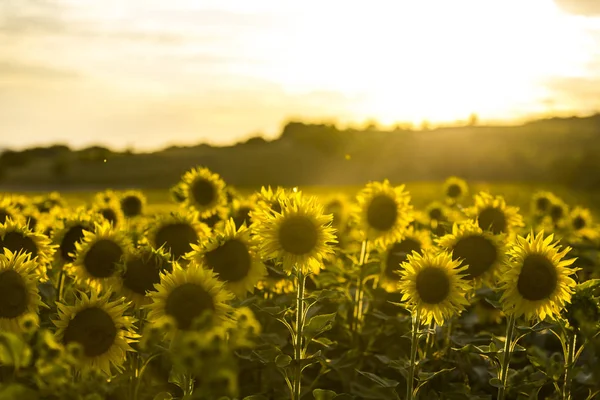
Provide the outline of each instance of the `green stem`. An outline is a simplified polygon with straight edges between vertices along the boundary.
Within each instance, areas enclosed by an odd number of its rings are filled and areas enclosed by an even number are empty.
[[[64,288],[66,277],[64,272],[64,268],[61,268],[59,273],[56,291],[57,299],[58,303],[62,301],[64,292]]]
[[[420,309],[417,308],[415,313],[413,310],[412,319],[412,326],[411,349],[407,383],[407,387],[406,400],[413,400],[414,384],[414,380],[416,363],[418,348],[420,321]]]
[[[152,360],[157,357],[161,355],[158,353],[151,356],[146,360],[144,364],[140,370],[138,378],[136,383],[134,392],[133,396],[133,400],[138,400],[139,390],[141,386],[143,376],[147,368],[147,367]]]
[[[434,321],[432,320],[429,326],[429,329],[427,334],[427,338],[425,352],[425,358],[429,358],[431,354],[435,342],[436,334],[436,325]]]
[[[296,366],[293,383],[293,387],[292,400],[300,400],[301,388],[302,368],[301,363],[303,353],[302,350],[302,345],[304,322],[304,301],[305,281],[306,277],[301,268],[297,268],[297,275],[296,310],[296,331],[294,349],[295,353],[294,354],[295,366]]]
[[[568,334],[566,335],[569,340],[567,344],[567,353],[565,356],[565,375],[564,379],[563,392],[562,394],[563,400],[571,400],[572,375],[575,363],[575,357],[577,341],[577,336],[576,332],[572,332],[570,338]]]
[[[355,293],[354,305],[353,328],[354,332],[360,332],[363,308],[364,296],[364,279],[363,275],[364,271],[364,265],[366,261],[368,250],[368,241],[364,239],[362,243],[361,250],[358,268],[359,268],[357,280],[357,285]]]
[[[507,321],[507,325],[505,341],[504,349],[502,357],[502,363],[499,378],[501,382],[501,386],[498,390],[498,395],[497,400],[504,400],[506,395],[508,376],[509,366],[511,355],[511,346],[513,339],[515,323],[516,319],[515,319],[514,315],[509,315]]]

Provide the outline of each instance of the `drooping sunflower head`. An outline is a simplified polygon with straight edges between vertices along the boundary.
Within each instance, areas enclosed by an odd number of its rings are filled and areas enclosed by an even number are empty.
[[[465,271],[465,279],[474,280],[474,286],[482,282],[492,284],[494,281],[499,269],[504,263],[506,253],[504,238],[500,235],[495,235],[489,231],[485,231],[478,226],[474,221],[469,220],[459,224],[454,224],[451,234],[446,235],[438,240],[438,245],[452,255],[453,260],[459,261],[461,266],[468,267]]]
[[[224,319],[229,308],[227,302],[233,299],[233,294],[226,290],[223,283],[217,279],[213,271],[204,268],[197,262],[191,261],[185,270],[175,261],[172,272],[161,274],[160,284],[155,285],[156,291],[148,293],[153,302],[147,306],[149,310],[148,319],[154,322],[158,321],[166,316],[170,316],[176,321],[177,329],[184,330],[192,329],[195,321],[210,315],[211,321],[216,322]]]
[[[533,194],[531,201],[531,210],[534,215],[542,216],[548,214],[550,207],[555,201],[556,197],[553,193],[546,191],[538,191]]]
[[[131,190],[124,193],[120,196],[120,204],[121,210],[125,217],[130,218],[141,216],[144,212],[146,204],[146,196],[142,192],[138,191]]]
[[[552,243],[554,237],[550,234],[545,240],[543,231],[535,235],[531,233],[525,238],[517,235],[516,242],[508,252],[509,259],[502,270],[499,280],[499,286],[503,291],[502,300],[504,311],[508,314],[513,314],[517,317],[523,315],[527,319],[531,320],[557,316],[566,303],[570,301],[576,282],[569,276],[576,272],[575,268],[570,267],[576,259],[564,259],[571,249],[567,247],[561,250],[557,243]]]
[[[126,298],[132,301],[134,305],[141,306],[150,303],[149,292],[157,291],[154,286],[160,282],[160,274],[171,272],[172,268],[168,253],[161,249],[155,249],[144,243],[141,247],[134,250],[128,254],[122,261],[122,265],[120,269],[123,271],[121,278],[121,283],[120,288]]]
[[[468,280],[463,279],[466,267],[461,267],[459,261],[454,261],[449,252],[439,252],[431,249],[423,254],[415,253],[407,256],[407,261],[403,263],[400,273],[401,277],[398,287],[402,294],[402,301],[406,301],[418,314],[422,322],[427,324],[434,320],[439,325],[443,325],[444,321],[462,312],[469,303],[466,298],[467,292],[473,288]]]
[[[193,245],[194,251],[189,253],[187,257],[194,260],[200,264],[216,273],[218,279],[225,283],[225,288],[240,298],[244,298],[248,292],[252,292],[259,281],[268,274],[265,267],[257,253],[256,242],[251,236],[249,228],[243,226],[237,229],[234,222],[231,218],[221,230],[211,237],[201,241],[199,246]]]
[[[23,223],[23,217],[21,213],[17,207],[12,203],[10,198],[6,197],[0,199],[0,224],[4,224],[8,218],[18,223]]]
[[[251,226],[252,222],[251,214],[256,207],[256,203],[254,197],[243,199],[235,199],[232,204],[230,216],[234,221],[236,227],[239,228],[245,224],[247,226]]]
[[[348,201],[346,197],[342,195],[336,195],[328,200],[325,204],[324,209],[325,214],[331,214],[333,217],[332,225],[339,231],[345,230],[351,210],[351,206]]]
[[[271,211],[273,213],[281,213],[282,209],[280,200],[285,199],[288,195],[287,191],[281,187],[277,187],[274,191],[270,186],[266,187],[262,186],[260,192],[256,194],[256,202],[257,206],[255,210],[249,215],[253,218],[252,214],[258,210],[258,209]]]
[[[18,224],[11,219],[7,219],[4,224],[0,224],[0,249],[4,248],[9,250],[14,253],[21,252],[28,254],[38,267],[37,270],[38,278],[43,282],[48,281],[47,269],[51,262],[56,248],[48,237],[39,232],[33,232],[25,225]]]
[[[38,290],[37,264],[25,253],[15,253],[5,249],[0,255],[0,330],[4,331],[21,332],[24,327],[22,321],[32,314],[37,314],[39,307],[42,303]]]
[[[186,198],[184,190],[184,186],[183,182],[179,182],[173,186],[169,189],[169,193],[172,200],[179,204],[183,204],[185,202]]]
[[[431,237],[429,232],[422,230],[415,230],[411,227],[406,232],[402,239],[389,245],[381,255],[382,265],[382,271],[380,279],[380,284],[386,291],[391,292],[396,291],[398,282],[401,277],[399,273],[402,267],[402,265],[413,252],[420,253],[432,247]]]
[[[198,242],[201,239],[210,235],[210,229],[204,224],[198,221],[198,214],[194,212],[178,212],[158,217],[151,225],[147,233],[148,240],[155,249],[164,248],[170,255],[173,260],[180,260],[184,255],[192,250],[191,245]]]
[[[332,244],[336,243],[335,231],[331,226],[333,216],[323,214],[323,208],[314,197],[304,197],[301,192],[297,192],[280,201],[282,210],[278,213],[262,208],[253,216],[255,233],[259,242],[259,251],[264,259],[276,259],[282,262],[284,270],[289,274],[294,267],[306,272],[318,273],[321,267],[323,258],[333,253]]]
[[[225,193],[225,184],[219,175],[206,168],[202,168],[198,167],[187,172],[183,175],[182,180],[183,185],[182,187],[186,200],[185,202],[188,207],[198,212],[201,218],[206,218],[211,216],[226,206],[227,200]]]
[[[396,187],[392,187],[389,182],[386,180],[382,182],[371,182],[357,195],[357,204],[355,208],[354,218],[368,239],[374,241],[376,245],[385,246],[390,243],[399,240],[410,223],[414,219],[412,211],[414,210],[410,202],[411,198],[408,192],[404,190],[404,185]]]
[[[74,261],[65,266],[66,271],[72,276],[79,285],[87,285],[98,291],[110,288],[117,289],[120,283],[119,276],[121,272],[120,267],[122,261],[131,251],[131,245],[130,241],[124,232],[117,230],[104,220],[102,223],[95,223],[94,232],[83,230],[83,240],[75,243]]]
[[[55,254],[55,265],[60,266],[74,261],[74,256],[76,249],[76,243],[80,243],[84,237],[84,231],[93,232],[95,228],[94,223],[93,216],[82,210],[78,210],[70,214],[65,218],[60,218],[54,231],[52,237],[52,241],[58,248]]]
[[[502,196],[493,196],[486,192],[480,192],[474,196],[474,205],[467,210],[467,215],[476,220],[479,227],[494,234],[509,234],[513,233],[515,229],[524,226],[523,219],[519,212],[519,208],[508,206]]]
[[[454,203],[463,198],[468,194],[468,186],[465,180],[454,176],[450,177],[445,181],[443,189],[444,189],[444,194],[448,200]]]
[[[91,213],[105,220],[109,223],[115,227],[119,227],[125,219],[125,217],[121,209],[120,201],[116,201],[106,202],[99,203],[101,202],[94,203],[91,210]]]
[[[135,318],[123,315],[130,304],[121,300],[109,301],[110,292],[101,296],[94,290],[90,296],[82,292],[74,305],[58,303],[58,319],[53,321],[57,328],[56,335],[58,340],[66,346],[73,342],[78,343],[83,347],[83,353],[80,365],[84,371],[91,370],[99,370],[107,375],[111,375],[111,367],[121,372],[128,352],[134,351],[130,344],[137,341],[138,336],[134,331]]]
[[[576,232],[586,229],[591,228],[593,224],[592,214],[589,209],[580,207],[575,207],[572,211],[570,215],[570,225],[572,230]]]

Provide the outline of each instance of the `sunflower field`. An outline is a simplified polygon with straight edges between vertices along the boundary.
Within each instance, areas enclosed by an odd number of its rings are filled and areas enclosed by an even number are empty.
[[[296,188],[265,187],[246,195],[227,185],[219,175],[200,166],[185,173],[170,191],[173,207],[152,213],[144,193],[137,191],[97,193],[91,202],[74,208],[60,193],[39,196],[3,195],[0,199],[0,400],[63,399],[67,400],[270,399],[384,399],[420,400],[600,399],[600,305],[600,230],[589,209],[568,203],[549,191],[534,192],[529,207],[514,207],[496,192],[471,192],[465,180],[449,177],[426,207],[416,207],[407,188],[387,181],[367,183],[354,197],[334,192],[314,197]]]

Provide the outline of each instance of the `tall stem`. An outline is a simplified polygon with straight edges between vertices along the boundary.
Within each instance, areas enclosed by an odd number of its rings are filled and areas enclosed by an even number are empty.
[[[413,400],[414,383],[415,367],[418,349],[419,334],[420,320],[420,310],[417,308],[412,314],[412,329],[411,346],[410,361],[408,373],[406,400]]]
[[[515,323],[515,319],[514,315],[509,315],[507,320],[507,324],[506,335],[503,354],[502,359],[502,363],[500,373],[500,379],[502,386],[498,390],[498,400],[504,400],[506,395],[508,373],[511,354],[511,347],[513,339]]]
[[[358,268],[359,268],[357,280],[357,284],[354,301],[353,330],[356,332],[360,332],[363,309],[364,295],[364,276],[363,278],[364,270],[364,265],[366,261],[368,250],[368,241],[364,239],[362,243],[361,250]]]
[[[65,281],[66,277],[64,272],[64,268],[65,267],[61,268],[59,273],[56,292],[57,300],[58,302],[62,301],[63,298]]]
[[[296,368],[294,376],[293,387],[292,400],[299,400],[301,393],[301,385],[302,367],[301,362],[303,354],[302,353],[302,345],[304,322],[304,301],[305,281],[306,277],[301,268],[297,268],[297,273],[296,309],[296,331],[294,349],[295,350],[294,357]]]
[[[424,351],[425,358],[429,358],[431,354],[435,342],[436,336],[436,326],[435,321],[432,320],[429,326],[429,329],[427,335],[427,339],[426,343],[425,352]]]
[[[563,400],[571,400],[572,374],[575,362],[575,357],[577,341],[577,336],[576,332],[572,332],[571,336],[567,333],[568,342],[567,343],[567,353],[565,356],[565,375],[564,380],[563,391],[562,396]]]

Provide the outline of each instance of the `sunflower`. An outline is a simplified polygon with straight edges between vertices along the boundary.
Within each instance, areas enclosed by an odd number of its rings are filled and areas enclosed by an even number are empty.
[[[481,229],[492,232],[494,234],[512,234],[516,228],[524,226],[522,217],[519,213],[519,208],[507,206],[503,196],[493,196],[486,192],[480,192],[474,196],[474,205],[467,210],[467,215],[476,220]]]
[[[570,214],[570,225],[573,231],[580,231],[586,229],[591,228],[593,224],[592,215],[589,209],[580,207],[575,207]]]
[[[266,267],[261,261],[256,250],[256,244],[250,233],[250,229],[244,225],[236,230],[235,222],[230,218],[222,231],[218,231],[214,236],[200,242],[200,246],[192,245],[194,251],[189,253],[187,257],[212,270],[217,274],[219,280],[225,282],[225,287],[239,298],[244,298],[247,292],[252,292],[257,283],[267,275]]]
[[[350,206],[346,197],[341,195],[337,195],[329,199],[325,204],[324,209],[326,214],[331,214],[333,218],[332,226],[339,231],[345,230],[348,220],[350,213]]]
[[[41,225],[39,223],[42,218],[41,214],[39,212],[36,207],[30,206],[25,206],[21,211],[22,216],[25,221],[26,226],[32,231],[36,231]]]
[[[58,340],[65,345],[74,342],[79,343],[83,348],[82,366],[84,370],[99,370],[107,375],[111,375],[111,366],[121,373],[126,357],[126,353],[134,351],[130,344],[137,341],[138,336],[134,331],[135,318],[123,315],[130,304],[121,300],[109,301],[110,292],[100,296],[93,290],[90,297],[82,292],[74,305],[68,305],[57,302],[58,314],[58,319],[53,321],[57,328],[56,335]]]
[[[83,231],[83,241],[75,243],[74,262],[65,265],[65,269],[74,279],[80,285],[84,284],[98,291],[112,287],[116,290],[119,286],[120,282],[119,276],[121,261],[130,253],[131,244],[124,232],[115,230],[113,226],[105,221],[101,223],[95,223],[95,228],[93,232]]]
[[[234,199],[231,210],[230,217],[233,218],[236,227],[239,228],[244,225],[249,226],[253,223],[252,222],[251,214],[256,207],[256,202],[253,196],[246,199]]]
[[[198,212],[200,218],[207,218],[217,213],[227,205],[227,199],[225,193],[225,183],[218,174],[212,172],[206,168],[195,168],[185,173],[182,178],[183,187],[183,193],[185,196],[185,205]]]
[[[385,246],[390,243],[400,240],[405,230],[413,219],[413,208],[410,204],[410,196],[408,192],[404,191],[404,185],[392,187],[388,180],[381,182],[371,182],[357,195],[357,204],[355,207],[354,220],[361,228],[367,239],[374,241],[376,246],[378,245]]]
[[[444,194],[448,200],[454,203],[463,198],[468,194],[468,186],[465,180],[454,176],[448,178],[445,182],[443,188]]]
[[[556,198],[549,207],[548,211],[548,215],[555,226],[562,226],[566,223],[569,216],[569,210],[567,204],[559,198]]]
[[[0,224],[4,224],[8,218],[19,223],[23,223],[23,217],[20,212],[18,208],[12,203],[10,198],[7,197],[0,199]]]
[[[119,203],[120,197],[119,199],[119,195],[112,190],[109,189],[102,192],[99,192],[95,194],[93,202],[95,204],[102,205]]]
[[[489,284],[493,283],[499,268],[504,263],[505,255],[505,251],[504,238],[500,235],[495,235],[488,231],[483,231],[474,221],[467,221],[460,224],[453,224],[452,233],[444,236],[438,240],[438,246],[452,254],[453,260],[461,262],[461,266],[466,266],[465,278],[479,283],[484,282]]]
[[[40,196],[34,199],[33,203],[38,209],[40,213],[49,213],[54,210],[59,209],[64,209],[67,205],[66,201],[64,200],[58,192],[53,192],[47,195]]]
[[[115,227],[119,227],[125,218],[119,201],[111,201],[109,202],[98,202],[93,205],[91,210],[92,214],[98,215]]]
[[[9,331],[18,332],[22,330],[23,326],[22,321],[32,314],[37,315],[39,306],[43,304],[37,288],[38,279],[36,263],[25,253],[15,253],[5,249],[0,255],[0,331]]]
[[[52,237],[53,243],[59,247],[55,254],[55,265],[61,266],[74,261],[74,254],[76,249],[75,245],[83,240],[85,231],[93,232],[95,228],[93,219],[91,215],[80,209],[72,213],[66,218],[61,218],[58,223]]]
[[[184,187],[185,185],[181,182],[180,182],[175,185],[169,189],[169,193],[172,200],[179,204],[183,204],[184,203],[186,199],[184,191]]]
[[[550,207],[555,201],[556,197],[553,193],[545,191],[539,191],[534,193],[531,200],[531,210],[534,215],[545,215],[549,213]]]
[[[269,209],[261,208],[257,214],[253,215],[255,226],[255,233],[260,243],[260,252],[264,259],[277,259],[281,261],[285,271],[290,274],[294,267],[301,268],[306,274],[309,270],[317,274],[321,267],[323,258],[334,252],[330,244],[336,243],[335,230],[331,227],[332,215],[323,215],[323,208],[314,197],[305,198],[300,191],[280,201],[282,210],[280,214]]]
[[[128,300],[131,300],[134,305],[140,306],[150,303],[150,298],[146,295],[150,292],[155,291],[154,285],[160,283],[160,274],[163,272],[168,272],[172,271],[169,254],[162,249],[155,249],[147,244],[145,244],[131,252],[123,259],[120,269],[124,271],[121,277],[121,282],[120,289]]]
[[[282,209],[280,199],[285,199],[288,194],[283,188],[277,187],[274,191],[270,186],[265,188],[263,185],[260,192],[256,194],[256,202],[257,206],[256,209],[265,209],[269,210],[274,213],[281,213]],[[250,213],[250,217],[253,218],[253,214],[256,210]]]
[[[177,262],[173,263],[173,271],[169,273],[161,273],[160,284],[155,285],[156,291],[148,293],[153,303],[146,306],[149,310],[148,319],[156,323],[167,315],[175,319],[178,330],[192,330],[194,320],[201,316],[206,312],[212,313],[212,320],[216,322],[224,319],[230,307],[225,303],[233,299],[233,294],[224,289],[223,282],[219,281],[213,271],[204,268],[195,261],[191,261],[187,268],[183,269]]]
[[[422,230],[415,230],[411,227],[406,232],[403,239],[388,246],[381,256],[382,264],[381,263],[382,271],[380,280],[380,284],[387,292],[392,292],[396,290],[400,276],[399,272],[401,268],[401,264],[407,260],[407,256],[415,252],[420,253],[432,246],[431,238],[429,232]]]
[[[173,213],[159,217],[151,225],[147,233],[147,237],[151,245],[156,249],[163,247],[166,251],[170,253],[172,259],[178,260],[192,250],[191,244],[197,243],[201,239],[210,235],[210,228],[197,220],[198,214],[194,212],[186,212],[184,213]]]
[[[575,259],[563,259],[572,248],[566,247],[561,252],[558,243],[552,243],[554,237],[550,234],[545,240],[543,231],[536,236],[531,232],[526,238],[517,235],[516,242],[509,251],[509,260],[501,272],[499,286],[503,291],[502,300],[504,311],[508,314],[513,314],[517,317],[523,315],[530,320],[537,318],[542,320],[548,317],[558,316],[564,305],[570,301],[576,282],[569,276],[576,272],[576,268],[569,267],[574,263]]]
[[[398,287],[402,294],[402,301],[406,301],[419,315],[422,322],[428,324],[433,320],[439,325],[443,325],[444,321],[462,312],[469,303],[466,298],[467,292],[472,289],[471,283],[464,279],[464,274],[468,267],[461,267],[459,261],[455,261],[448,252],[438,252],[433,249],[422,254],[416,253],[407,256],[407,261],[403,263],[400,273],[401,277]]]
[[[121,210],[125,217],[130,218],[136,217],[142,215],[146,206],[146,197],[142,192],[136,191],[131,190],[124,193],[120,196],[120,204]]]
[[[429,203],[425,209],[425,213],[430,223],[447,221],[449,218],[449,212],[448,207],[444,204],[438,201],[434,201]]]
[[[24,252],[30,255],[31,259],[35,261],[38,267],[36,271],[41,282],[48,281],[47,268],[51,262],[56,248],[48,237],[38,232],[33,232],[25,225],[18,224],[11,219],[7,219],[5,223],[0,225],[0,248],[4,248],[14,252]]]

